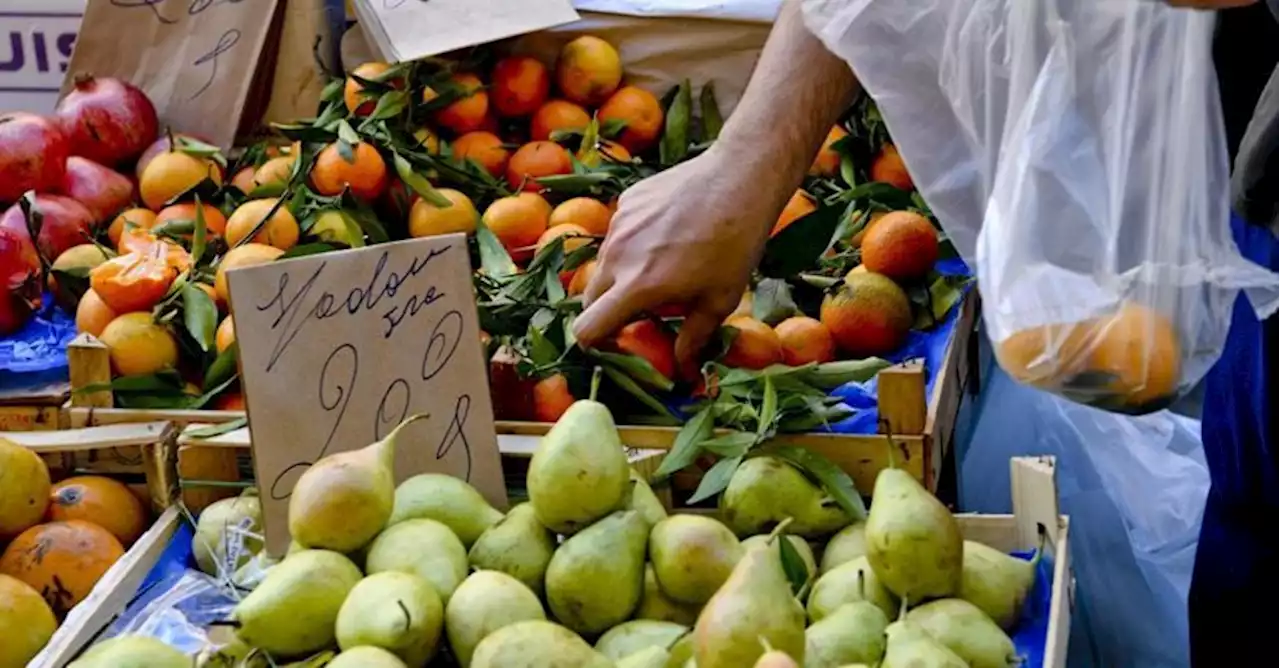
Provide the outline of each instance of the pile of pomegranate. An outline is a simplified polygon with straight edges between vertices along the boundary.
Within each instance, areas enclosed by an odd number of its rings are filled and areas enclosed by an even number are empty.
[[[94,233],[135,200],[136,182],[129,167],[158,140],[159,126],[155,107],[142,91],[121,79],[78,77],[72,90],[59,102],[51,118],[20,112],[0,114],[0,206],[8,207],[0,218],[0,337],[21,329],[41,306],[42,269],[71,247],[89,242]]]

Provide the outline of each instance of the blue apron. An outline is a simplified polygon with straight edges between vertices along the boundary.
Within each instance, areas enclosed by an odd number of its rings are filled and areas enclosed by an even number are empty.
[[[1275,651],[1275,622],[1269,616],[1270,606],[1275,604],[1277,588],[1277,361],[1276,316],[1260,323],[1244,294],[1236,301],[1225,351],[1206,379],[1202,416],[1202,437],[1211,480],[1188,602],[1192,666],[1249,665]],[[1232,233],[1244,257],[1277,271],[1277,239],[1267,228],[1248,224],[1232,215]]]

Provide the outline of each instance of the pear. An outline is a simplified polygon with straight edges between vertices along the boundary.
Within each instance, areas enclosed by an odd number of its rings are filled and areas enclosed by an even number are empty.
[[[765,651],[754,664],[754,668],[800,668],[800,666],[791,656],[784,652],[779,650],[773,649],[766,639],[761,638],[761,642]]]
[[[694,632],[694,657],[699,668],[739,668],[753,664],[766,652],[760,641],[764,640],[796,661],[803,661],[805,645],[804,631],[805,612],[793,594],[790,583],[783,569],[777,536],[772,540],[747,552],[735,567],[729,578],[704,607],[697,620]],[[775,531],[787,528],[785,520]]]
[[[468,554],[470,565],[476,569],[501,571],[522,582],[541,597],[544,587],[544,575],[556,547],[555,538],[538,520],[533,507],[526,502],[512,508],[502,520],[485,531],[471,547]]]
[[[844,604],[865,600],[875,605],[889,618],[898,614],[900,601],[882,585],[865,557],[860,557],[852,561],[841,565],[819,577],[808,596],[807,611],[811,621],[818,622]]]
[[[415,415],[402,422],[386,438],[362,449],[330,455],[321,459],[305,471],[295,485],[288,503],[288,526],[293,539],[304,547],[347,553],[363,548],[385,527],[391,515],[394,498],[394,462],[396,441],[403,428],[427,416]]]
[[[886,638],[886,648],[884,657],[879,664],[879,668],[969,668],[964,660],[924,631],[918,624],[906,619],[901,619],[889,625],[885,632]]]
[[[465,481],[450,475],[428,473],[413,476],[404,481],[395,489],[393,510],[388,523],[393,525],[407,519],[422,518],[435,520],[447,525],[468,548],[475,543],[481,534],[503,518],[503,514],[491,506],[481,494]]]
[[[619,508],[630,491],[630,468],[612,416],[606,406],[594,400],[600,374],[598,368],[592,382],[591,398],[573,403],[542,439],[531,459],[526,478],[526,486],[530,501],[543,525],[560,534],[571,535]]]
[[[631,468],[630,477],[632,484],[631,492],[625,507],[626,509],[637,510],[651,527],[666,519],[668,515],[665,508],[646,480],[635,470]]]
[[[961,599],[952,598],[933,601],[914,608],[906,616],[906,620],[917,625],[938,642],[945,646],[966,662],[972,668],[1007,668],[1021,664],[1011,639],[984,612],[972,604]]]
[[[216,501],[205,508],[199,516],[192,540],[192,552],[199,569],[206,574],[217,577],[221,574],[229,575],[237,570],[263,549],[261,503],[255,492],[247,492],[239,496]]]
[[[333,644],[335,640],[335,623],[344,600],[362,576],[358,568],[346,557],[335,552],[322,550],[306,550],[292,555],[271,569],[260,585],[241,600],[231,613],[231,619],[238,624],[237,636],[247,644],[279,657],[295,657],[317,652]]]
[[[842,605],[821,621],[813,624],[806,631],[805,668],[837,668],[849,663],[874,663],[880,660],[885,651],[884,634],[890,620],[879,608],[867,601],[858,601]]]
[[[693,658],[694,648],[694,634],[690,632],[684,635],[669,648],[669,658],[665,668],[683,668],[687,665],[692,667],[696,667],[696,663]]]
[[[70,668],[190,668],[193,660],[180,651],[155,638],[137,635],[123,635],[111,638],[95,645],[67,667]]]
[[[375,646],[392,652],[411,668],[422,668],[435,655],[442,630],[444,611],[439,595],[431,584],[416,574],[390,571],[368,575],[355,586],[342,604],[336,622],[336,640],[343,651],[360,646]]]
[[[952,596],[959,588],[963,558],[963,540],[954,516],[910,474],[903,470],[891,467],[881,470],[875,482],[872,504],[865,528],[867,558],[881,583],[898,597],[916,601]]]
[[[545,583],[547,601],[554,617],[567,627],[584,635],[596,635],[628,619],[639,603],[643,579],[648,526],[637,511],[629,510],[611,514],[566,540],[556,551],[547,569]]]
[[[456,590],[445,609],[445,625],[448,641],[455,659],[464,668],[470,665],[475,648],[487,636],[498,629],[522,621],[545,620],[542,603],[532,591],[517,579],[497,571],[477,571],[469,576]]]
[[[830,538],[823,552],[820,571],[823,575],[842,564],[866,555],[865,528],[865,521],[856,521],[838,532]]]
[[[615,664],[606,657],[598,653],[579,636],[570,630],[552,622],[533,620],[520,622],[503,627],[486,636],[477,646],[472,659],[471,668],[615,668]]]
[[[326,664],[326,668],[407,668],[406,664],[394,654],[380,647],[366,646],[359,646],[343,651]]]
[[[665,668],[670,658],[670,654],[666,649],[656,646],[650,646],[617,660],[616,664],[617,668]]]
[[[815,538],[833,533],[851,522],[852,518],[818,487],[793,466],[781,459],[769,456],[748,458],[737,468],[720,498],[719,507],[722,519],[740,538],[766,532],[787,518],[792,519],[788,532],[808,538]]]
[[[818,572],[815,557],[812,548],[806,540],[799,536],[787,535],[786,537],[803,561],[809,575],[806,582],[811,584],[817,576]],[[769,539],[769,535],[755,535],[742,540],[742,545],[744,552],[756,546],[765,544]]]
[[[600,637],[595,644],[595,649],[611,659],[618,660],[636,653],[648,647],[658,647],[668,649],[689,633],[690,629],[686,626],[669,622],[650,620],[632,620],[615,626]]]
[[[465,578],[468,571],[466,550],[459,539],[442,523],[428,519],[410,519],[386,528],[369,546],[365,558],[365,571],[370,574],[388,571],[397,571],[417,574],[434,586],[442,602],[447,604],[454,591]]]
[[[1043,552],[1043,544],[1036,552],[1032,560],[1028,561],[1007,554],[983,544],[972,541],[964,541],[961,579],[957,597],[972,603],[1006,631],[1013,629],[1022,615],[1025,600],[1035,583],[1037,566]]]
[[[667,621],[686,626],[691,626],[695,623],[701,606],[686,605],[672,600],[663,593],[657,581],[652,564],[646,564],[640,602],[634,614],[635,619]]]
[[[265,551],[260,551],[252,556],[249,560],[242,564],[230,577],[231,584],[240,589],[251,590],[258,586],[272,567],[278,564],[280,560],[273,557]]]
[[[713,518],[695,515],[674,515],[654,525],[649,537],[649,557],[660,588],[670,599],[692,605],[703,605],[728,578],[743,553],[739,539],[725,525]]]

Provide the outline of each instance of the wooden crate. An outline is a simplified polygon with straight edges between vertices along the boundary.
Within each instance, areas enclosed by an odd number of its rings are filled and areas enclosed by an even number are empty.
[[[64,382],[56,382],[44,386],[16,391],[0,391],[0,432],[23,431],[48,431],[60,428],[61,407],[68,400],[70,385]],[[4,373],[0,373],[0,384],[3,384]]]

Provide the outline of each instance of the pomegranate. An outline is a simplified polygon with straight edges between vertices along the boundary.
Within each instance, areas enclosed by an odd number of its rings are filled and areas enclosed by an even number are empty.
[[[41,215],[41,222],[36,248],[50,263],[69,248],[87,242],[93,228],[93,216],[85,206],[74,200],[60,195],[36,194],[33,210]],[[29,243],[30,236],[26,218],[20,204],[13,204],[0,218],[0,227],[14,232]]]
[[[106,77],[78,76],[72,90],[58,103],[55,112],[70,143],[70,152],[108,166],[113,166],[138,157],[156,137],[158,132],[158,121],[155,107],[141,90],[122,80]]]
[[[41,302],[39,257],[26,237],[0,226],[0,336],[6,336],[20,329],[39,307]]]
[[[16,112],[0,115],[0,202],[7,203],[14,202],[28,190],[43,192],[55,190],[61,183],[69,145],[58,125],[49,119],[26,113]]]
[[[164,152],[171,150],[170,138],[168,134],[163,134],[146,148],[139,157],[136,163],[135,170],[136,179],[141,179],[143,171],[148,163],[156,156]],[[203,143],[208,143],[207,141],[195,135],[174,133],[172,136],[175,142],[184,138]]]
[[[133,182],[125,176],[111,169],[89,160],[76,156],[67,159],[65,173],[60,190],[64,194],[81,203],[91,213],[94,224],[100,224],[109,220],[117,213],[130,205],[133,200],[134,190]]]

